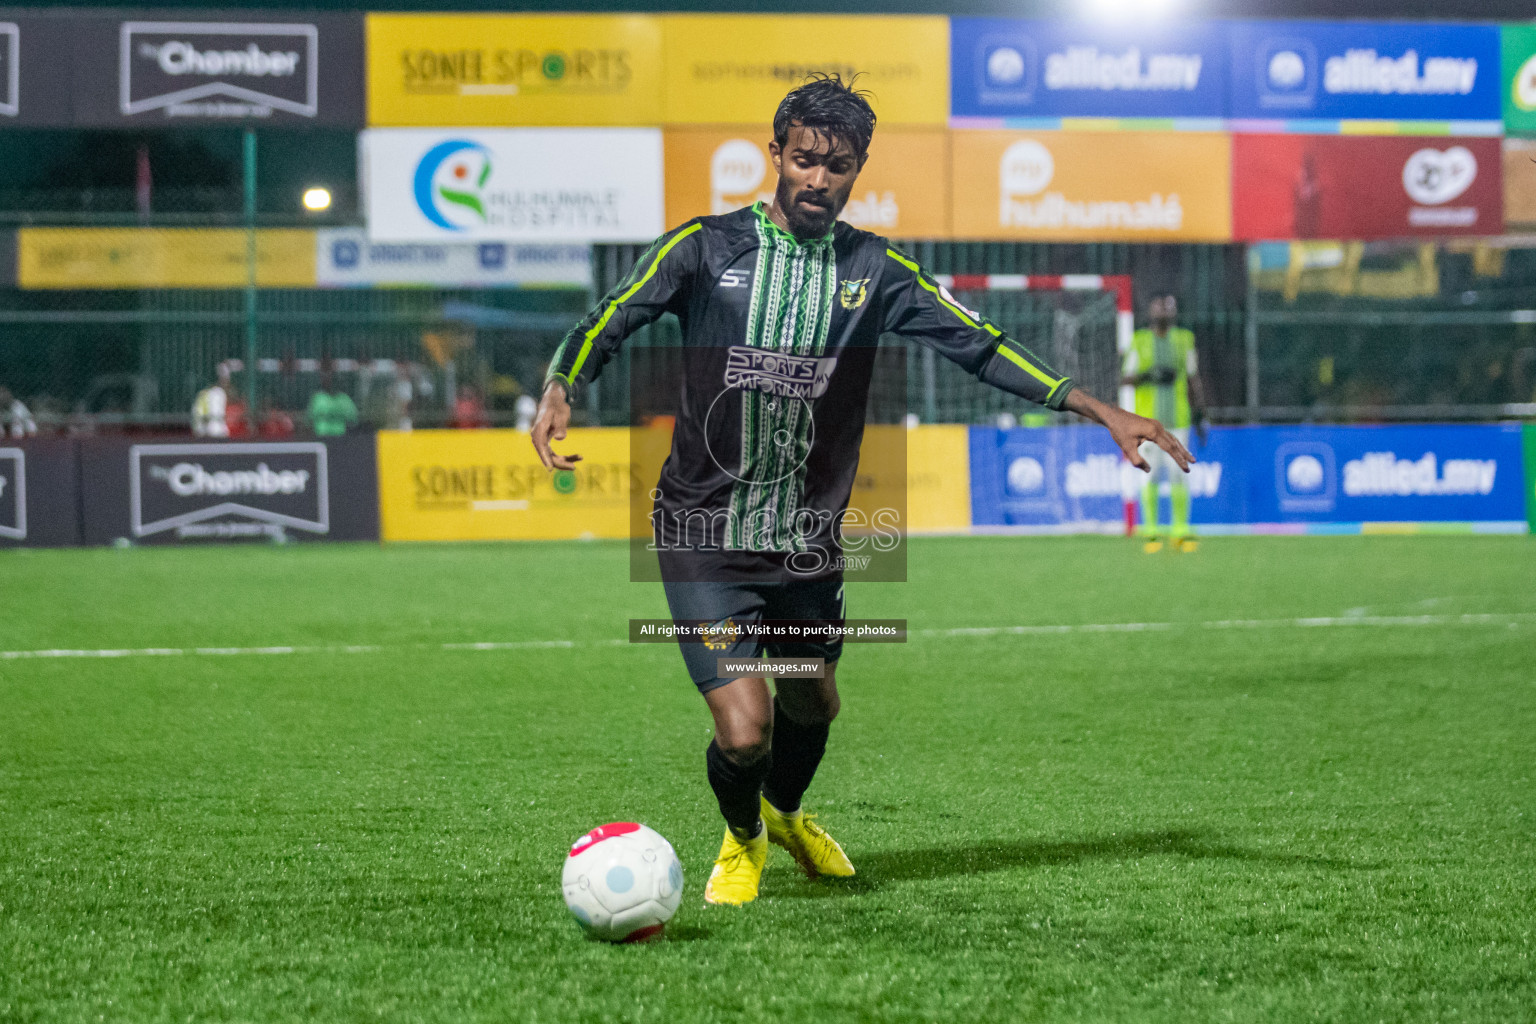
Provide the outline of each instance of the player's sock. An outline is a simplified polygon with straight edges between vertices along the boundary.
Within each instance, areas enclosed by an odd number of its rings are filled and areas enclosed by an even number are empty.
[[[1190,504],[1191,498],[1187,483],[1176,478],[1170,485],[1170,493],[1172,516],[1172,535],[1177,538],[1187,537],[1190,532]]]
[[[762,787],[762,793],[774,808],[785,814],[798,813],[803,795],[813,778],[825,751],[830,729],[829,723],[802,724],[789,717],[776,697],[774,705],[774,725],[771,744],[770,766]]]
[[[738,839],[745,841],[757,837],[762,829],[759,804],[763,781],[769,766],[770,757],[763,757],[753,762],[742,764],[728,758],[713,739],[705,752],[708,778],[726,822]]]
[[[1158,494],[1158,484],[1155,472],[1143,485],[1141,493],[1142,523],[1142,535],[1149,537],[1157,537],[1159,521]]]

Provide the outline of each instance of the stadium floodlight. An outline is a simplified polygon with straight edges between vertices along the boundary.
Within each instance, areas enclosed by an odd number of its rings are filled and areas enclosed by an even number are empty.
[[[305,209],[314,212],[324,211],[330,208],[332,201],[331,191],[323,187],[312,187],[305,190],[302,199]]]
[[[1122,22],[1155,20],[1169,17],[1177,5],[1178,0],[1088,0],[1085,6],[1090,16],[1097,20]]]

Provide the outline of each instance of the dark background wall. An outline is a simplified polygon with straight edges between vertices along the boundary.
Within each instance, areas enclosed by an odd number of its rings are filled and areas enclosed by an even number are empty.
[[[734,13],[767,12],[932,14],[1062,18],[1083,16],[1083,0],[822,0],[813,5],[776,0],[671,0],[655,7],[630,0],[524,0],[515,4],[485,0],[429,0],[425,2],[383,2],[376,4],[318,0],[269,0],[249,6],[315,10],[477,11],[515,12],[645,11],[649,13],[727,11]],[[1528,20],[1536,17],[1536,8],[1530,0],[1461,0],[1453,5],[1432,0],[1183,0],[1173,0],[1170,14],[1185,18],[1356,18],[1450,20]],[[154,4],[161,7],[209,7],[209,3],[167,1]],[[147,6],[138,2],[92,4],[101,8]],[[67,3],[37,3],[31,7],[79,8]]]

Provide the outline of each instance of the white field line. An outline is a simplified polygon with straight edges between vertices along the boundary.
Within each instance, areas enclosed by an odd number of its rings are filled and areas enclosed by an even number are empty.
[[[908,639],[935,640],[984,637],[1163,632],[1182,630],[1243,630],[1378,627],[1408,628],[1482,626],[1502,626],[1513,628],[1536,622],[1536,612],[1390,616],[1373,615],[1261,619],[1238,619],[1189,622],[1145,622],[971,627],[909,630]],[[49,649],[0,651],[0,661],[43,659],[99,659],[184,656],[249,656],[389,653],[408,650],[442,652],[500,652],[542,649],[563,649],[619,646],[629,642],[623,639],[585,640],[544,640],[394,644],[308,645],[200,647],[176,648]]]

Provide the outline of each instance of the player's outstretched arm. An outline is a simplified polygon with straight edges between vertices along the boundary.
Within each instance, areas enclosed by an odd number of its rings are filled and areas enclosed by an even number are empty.
[[[1138,451],[1141,442],[1150,441],[1168,453],[1186,473],[1195,459],[1180,441],[1157,420],[1140,416],[1101,401],[1079,388],[1074,388],[1066,397],[1063,408],[1103,425],[1110,433],[1129,461],[1144,472],[1151,470]]]
[[[550,381],[546,387],[531,432],[531,440],[545,468],[551,470],[559,469],[570,470],[581,458],[580,454],[561,455],[554,452],[551,447],[551,440],[560,441],[566,438],[571,416],[566,387],[557,381]]]

